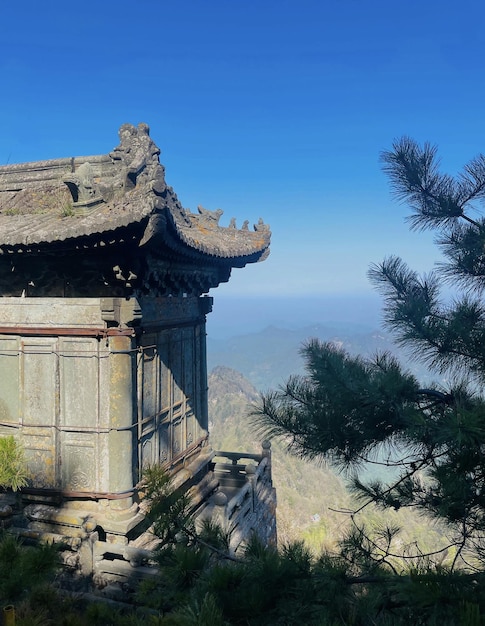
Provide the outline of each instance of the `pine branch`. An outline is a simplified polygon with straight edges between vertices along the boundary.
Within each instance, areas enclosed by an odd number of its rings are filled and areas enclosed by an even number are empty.
[[[439,172],[439,162],[436,155],[437,148],[427,143],[421,149],[417,143],[408,137],[404,137],[394,143],[392,151],[385,151],[380,155],[384,171],[389,177],[394,193],[399,200],[407,202],[415,212],[409,219],[412,229],[443,228],[452,225],[460,218],[478,227],[478,223],[464,213],[464,206],[473,199],[482,197],[485,184],[485,163],[481,157],[470,163],[459,181]]]

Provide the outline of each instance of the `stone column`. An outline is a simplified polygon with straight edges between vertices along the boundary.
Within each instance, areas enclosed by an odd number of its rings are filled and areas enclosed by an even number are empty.
[[[227,518],[227,506],[228,500],[226,495],[221,491],[217,491],[213,497],[214,508],[212,517],[212,521],[220,525],[224,530],[227,526],[228,521]]]
[[[268,440],[264,440],[262,443],[262,457],[267,459],[267,464],[268,472],[271,479],[271,471],[272,467],[271,456],[271,442]]]
[[[132,490],[134,484],[134,469],[133,465],[134,455],[134,411],[135,407],[134,392],[134,362],[133,339],[128,336],[114,336],[109,338],[110,358],[110,390],[109,427],[110,427],[108,448],[109,458],[109,491],[116,493]],[[133,502],[132,496],[127,498],[111,500],[110,505],[112,509],[119,510],[129,508]]]
[[[198,299],[199,312],[203,320],[199,327],[199,347],[200,353],[197,365],[200,373],[200,403],[199,410],[200,412],[199,421],[201,429],[205,435],[208,430],[208,384],[207,361],[206,319],[208,314],[212,311],[213,297],[203,296]]]
[[[247,480],[251,486],[251,503],[252,507],[251,511],[254,512],[258,505],[257,500],[257,478],[256,474],[257,468],[254,464],[250,463],[245,466],[245,471]]]

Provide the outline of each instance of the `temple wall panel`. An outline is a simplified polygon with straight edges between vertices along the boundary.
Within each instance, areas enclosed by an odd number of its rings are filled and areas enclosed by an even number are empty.
[[[203,360],[205,341],[205,325],[195,319],[192,324],[171,327],[167,328],[162,326],[158,331],[143,335],[141,344],[142,356],[138,364],[139,396],[139,419],[140,427],[139,450],[140,472],[144,466],[158,462],[171,463],[188,448],[207,435],[207,425],[201,397],[206,393],[206,376],[201,373],[201,369],[205,371],[205,364]]]
[[[110,357],[106,351],[100,351],[100,342],[92,338],[60,338],[59,365],[59,382],[61,407],[59,419],[61,462],[61,483],[65,489],[74,491],[87,490],[102,491],[106,485],[101,484],[103,473],[100,467],[100,440],[104,435],[99,432],[102,423],[106,423],[106,415],[100,415],[100,363]]]
[[[13,434],[18,430],[20,415],[20,397],[19,399],[20,377],[19,338],[0,337],[0,378],[1,382],[0,389],[0,436],[5,436]]]
[[[31,475],[31,485],[35,487],[60,487],[70,490],[101,490],[103,480],[99,461],[103,448],[102,439],[107,437],[107,411],[109,404],[100,392],[100,383],[106,376],[104,371],[109,364],[109,354],[96,339],[53,337],[0,337],[0,375],[2,382],[0,389],[0,436],[13,435],[21,437]]]
[[[43,325],[75,327],[83,328],[96,327],[103,323],[100,307],[100,300],[96,298],[64,298],[56,297],[44,298],[38,297],[34,298],[22,297],[1,297],[1,308],[0,326],[36,326]]]
[[[31,475],[32,485],[36,487],[59,486],[59,457],[57,449],[58,437],[59,393],[57,343],[57,338],[24,338],[21,342],[21,375],[20,398],[21,409],[22,439],[27,461]]]
[[[96,429],[99,424],[99,359],[104,357],[99,352],[99,343],[96,339],[60,338],[60,388],[62,389],[61,426],[68,428],[85,428]],[[104,359],[109,355],[105,352]]]
[[[1,298],[0,303],[0,365],[0,435],[16,434],[22,440],[31,474],[31,487],[54,488],[72,492],[118,493],[131,490],[138,480],[145,465],[162,462],[177,468],[185,453],[207,437],[207,377],[205,359],[205,317],[196,298],[146,298],[142,304],[143,316],[137,331],[128,329],[119,335],[116,327],[109,335],[114,320],[105,321],[106,311],[119,309],[119,315],[129,316],[137,307],[132,301],[109,302],[97,298],[59,299]],[[14,326],[11,321],[15,318],[21,322]]]
[[[99,483],[100,474],[98,464],[99,456],[97,442],[97,437],[91,433],[85,433],[65,431],[61,433],[60,442],[60,448],[62,456],[61,470],[61,483],[64,490],[71,491],[101,491]]]

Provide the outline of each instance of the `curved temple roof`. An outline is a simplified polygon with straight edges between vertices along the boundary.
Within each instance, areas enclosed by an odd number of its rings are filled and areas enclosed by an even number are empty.
[[[120,144],[107,155],[67,158],[13,165],[0,166],[0,253],[42,252],[61,245],[63,250],[78,249],[81,240],[84,248],[103,245],[128,229],[140,248],[146,246],[155,256],[184,258],[236,267],[262,260],[269,254],[270,228],[260,220],[250,231],[246,221],[239,230],[233,217],[228,227],[219,226],[222,210],[209,211],[199,206],[197,215],[183,208],[172,188],[166,185],[164,168],[159,161],[160,150],[149,136],[149,127],[143,123],[136,126],[125,124],[119,130]]]

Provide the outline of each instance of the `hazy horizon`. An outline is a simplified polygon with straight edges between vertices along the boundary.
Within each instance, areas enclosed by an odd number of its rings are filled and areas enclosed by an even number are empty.
[[[213,310],[207,317],[207,333],[211,339],[222,339],[261,331],[270,326],[286,329],[294,329],[319,324],[340,328],[368,331],[379,329],[381,325],[382,301],[378,295],[370,293],[350,295],[256,296],[228,296],[215,291],[211,294],[214,299]]]

